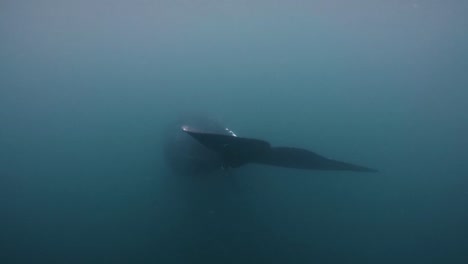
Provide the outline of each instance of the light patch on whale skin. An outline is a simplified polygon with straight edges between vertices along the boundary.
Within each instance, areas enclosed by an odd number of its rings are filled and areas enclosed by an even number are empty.
[[[233,131],[226,127],[225,130],[231,135],[235,137],[237,137],[237,136]]]

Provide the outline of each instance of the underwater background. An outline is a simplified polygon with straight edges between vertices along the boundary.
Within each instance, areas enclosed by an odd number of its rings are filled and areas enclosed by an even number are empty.
[[[1,0],[0,5],[0,263],[468,263],[468,1],[406,0],[233,1],[143,0],[24,1]],[[301,171],[250,165],[231,173],[237,182],[227,186],[230,199],[219,199],[216,209],[189,203],[204,195],[196,192],[182,196],[162,158],[163,132],[166,126],[185,113],[202,113],[217,119],[242,136],[265,139],[277,145],[301,146],[331,157],[380,169],[377,174]]]

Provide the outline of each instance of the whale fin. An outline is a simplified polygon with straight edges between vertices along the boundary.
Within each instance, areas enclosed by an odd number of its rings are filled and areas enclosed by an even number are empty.
[[[335,160],[327,158],[305,149],[289,147],[271,147],[267,141],[262,140],[238,137],[229,135],[210,133],[192,129],[188,127],[182,127],[183,130],[204,146],[218,153],[222,158],[227,166],[232,167],[238,167],[248,163],[255,163],[282,167],[299,169],[314,170],[333,170],[348,171],[371,172],[376,172],[376,170],[362,166]]]
[[[348,171],[371,172],[377,172],[376,170],[362,166],[340,161],[335,160],[324,157],[308,150],[290,147],[272,147],[269,152],[262,156],[258,156],[255,162],[257,163],[277,166],[291,168],[313,170],[333,170]]]

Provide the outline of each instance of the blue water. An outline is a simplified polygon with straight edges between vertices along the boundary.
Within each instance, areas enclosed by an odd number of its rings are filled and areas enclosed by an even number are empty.
[[[374,1],[142,1],[17,1],[3,0],[0,6],[0,263],[468,263],[468,103],[468,1]],[[168,124],[186,112],[208,114],[229,126],[239,135],[268,140],[278,145],[301,146],[331,157],[380,169],[378,174],[299,171],[249,165],[231,174],[235,181],[219,192],[223,199],[215,199],[200,192],[184,193],[179,185],[171,183],[171,174],[164,164],[162,156],[163,130]],[[217,201],[214,209],[206,199]]]

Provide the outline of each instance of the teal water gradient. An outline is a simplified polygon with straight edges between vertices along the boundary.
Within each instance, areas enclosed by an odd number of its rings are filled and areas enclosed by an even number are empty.
[[[468,5],[462,1],[197,1],[6,1],[0,2],[0,263],[131,263],[206,262],[331,263],[466,263],[468,247],[468,170],[466,166],[468,125],[468,49]],[[221,230],[235,222],[195,220],[168,210],[179,203],[164,180],[169,173],[162,162],[161,149],[163,128],[183,112],[208,112],[241,135],[269,140],[279,145],[302,146],[332,157],[378,168],[383,172],[372,176],[341,173],[309,172],[250,166],[235,173],[242,183],[239,187],[255,221],[244,221],[246,234],[230,234]],[[201,226],[205,224],[219,236],[190,233],[191,222]],[[217,239],[208,250],[190,245],[202,241],[205,236]],[[181,240],[185,246],[168,246]]]

